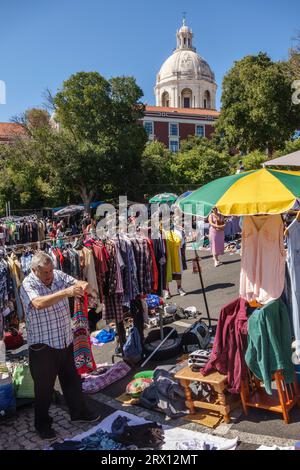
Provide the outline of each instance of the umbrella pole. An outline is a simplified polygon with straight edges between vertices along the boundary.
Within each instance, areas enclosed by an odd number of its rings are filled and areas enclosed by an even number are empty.
[[[201,285],[203,296],[206,309],[207,317],[204,319],[207,319],[209,324],[209,329],[211,329],[211,319],[209,310],[207,300],[205,289],[202,276],[202,273],[199,261],[199,256],[197,252],[197,250],[195,250],[197,267],[198,269],[199,277]]]

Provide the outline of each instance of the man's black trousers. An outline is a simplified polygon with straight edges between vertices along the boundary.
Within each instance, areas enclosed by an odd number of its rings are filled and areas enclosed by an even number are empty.
[[[73,342],[69,347],[62,349],[55,349],[43,344],[38,344],[30,346],[29,351],[29,362],[31,374],[34,382],[35,400],[34,404],[35,412],[35,426],[39,431],[47,429],[51,426],[51,421],[49,415],[49,410],[53,395],[56,378],[58,377],[59,379],[63,394],[69,409],[71,419],[77,419],[86,416],[88,412],[83,395],[81,384],[81,380],[76,370],[73,352]]]

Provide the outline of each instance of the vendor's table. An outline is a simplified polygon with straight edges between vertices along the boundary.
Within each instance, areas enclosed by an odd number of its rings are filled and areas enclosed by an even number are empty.
[[[199,372],[193,372],[189,366],[177,372],[174,379],[178,379],[184,388],[188,407],[191,414],[195,414],[195,408],[201,408],[218,412],[222,414],[226,423],[230,423],[230,419],[229,415],[231,408],[225,393],[227,386],[227,376],[221,374],[217,372],[214,372],[204,376]],[[215,390],[217,397],[215,403],[208,403],[204,401],[196,400],[192,400],[191,390],[189,386],[191,382],[196,382],[210,385]]]

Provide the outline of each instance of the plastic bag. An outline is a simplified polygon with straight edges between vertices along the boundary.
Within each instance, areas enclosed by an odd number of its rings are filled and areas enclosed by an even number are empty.
[[[25,364],[19,364],[14,368],[13,375],[13,384],[15,389],[16,397],[19,398],[34,398],[34,383],[30,371],[28,364],[24,363]]]

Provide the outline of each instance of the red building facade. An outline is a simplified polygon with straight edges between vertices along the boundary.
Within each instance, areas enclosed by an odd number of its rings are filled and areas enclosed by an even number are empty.
[[[146,106],[145,115],[141,122],[147,132],[149,140],[162,142],[166,147],[175,152],[179,151],[180,147],[180,142],[190,136],[197,136],[211,138],[214,131],[214,125],[220,113],[216,110],[187,108],[175,108],[155,106]]]

